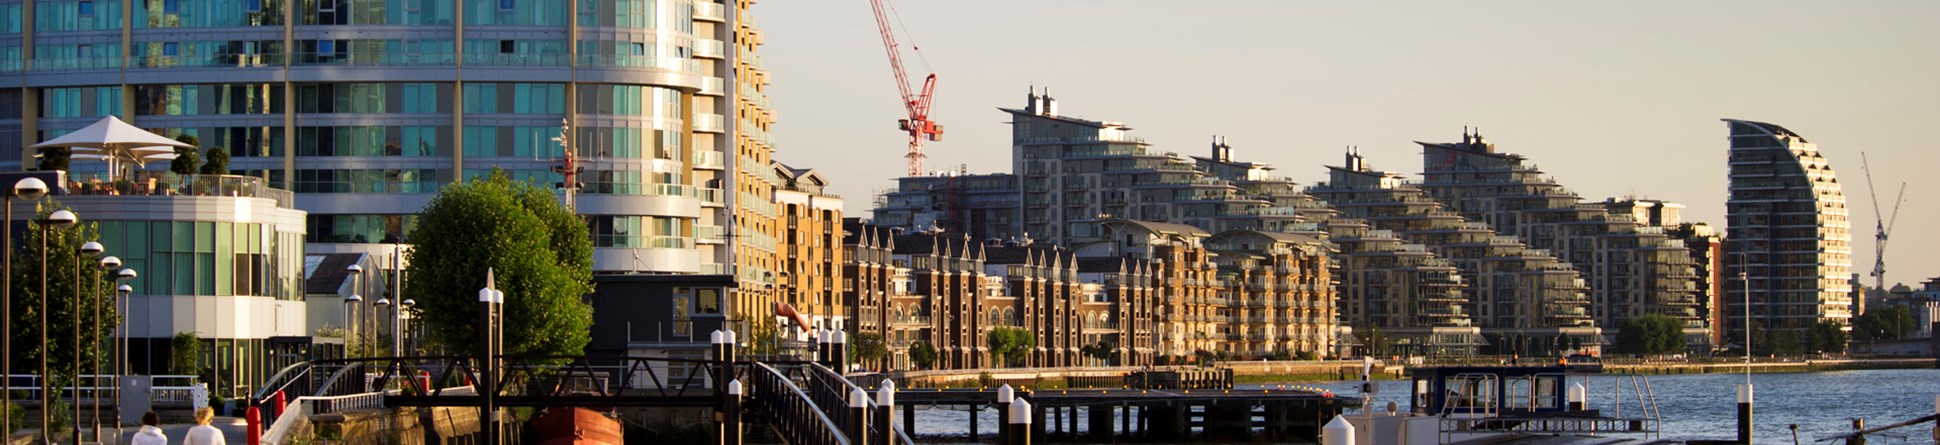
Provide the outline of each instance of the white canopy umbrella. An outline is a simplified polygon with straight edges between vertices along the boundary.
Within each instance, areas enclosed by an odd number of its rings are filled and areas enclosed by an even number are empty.
[[[95,123],[62,136],[30,147],[39,150],[55,147],[71,147],[78,153],[88,153],[92,156],[76,156],[85,159],[101,159],[108,162],[111,178],[116,172],[115,164],[120,161],[134,162],[138,165],[144,165],[149,160],[174,159],[173,147],[198,148],[191,145],[168,138],[128,124],[113,116],[105,116]],[[166,158],[159,156],[163,152],[168,153]]]

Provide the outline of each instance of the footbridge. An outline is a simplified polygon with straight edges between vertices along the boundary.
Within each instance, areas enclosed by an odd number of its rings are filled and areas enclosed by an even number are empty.
[[[804,361],[769,361],[735,360],[733,352],[717,347],[709,359],[620,356],[565,356],[499,355],[485,361],[478,356],[377,357],[303,362],[285,367],[258,388],[249,401],[261,418],[263,443],[289,443],[318,416],[350,411],[404,408],[464,408],[451,411],[476,415],[477,435],[470,443],[495,443],[494,437],[508,435],[503,419],[507,408],[711,408],[715,444],[739,444],[745,428],[768,428],[788,443],[809,445],[914,444],[893,422],[894,403],[877,403],[883,391],[894,394],[893,382],[870,388],[858,386],[824,363]]]

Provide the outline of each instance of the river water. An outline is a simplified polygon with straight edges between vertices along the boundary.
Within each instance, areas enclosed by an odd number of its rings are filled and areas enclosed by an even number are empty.
[[[1940,397],[1940,369],[1901,369],[1753,374],[1751,378],[1755,388],[1755,439],[1758,444],[1790,444],[1793,436],[1788,426],[1797,423],[1799,443],[1810,444],[1821,437],[1851,430],[1851,419],[1863,418],[1871,428],[1935,413],[1936,397]],[[1663,421],[1663,439],[1726,439],[1735,437],[1736,411],[1735,386],[1744,382],[1744,374],[1649,375],[1648,380]],[[968,412],[921,408],[916,415],[920,435],[966,435]],[[1608,376],[1592,376],[1588,404],[1607,413],[1615,408],[1614,379]],[[1386,402],[1393,401],[1406,411],[1409,393],[1408,381],[1384,380],[1372,406],[1385,410]],[[1870,443],[1931,443],[1931,424],[1894,430],[1905,437],[1869,436]],[[1303,383],[1347,397],[1357,397],[1358,382]],[[984,410],[979,417],[980,431],[986,435],[993,434],[998,423],[994,410]],[[1638,406],[1635,394],[1625,389],[1622,407],[1627,418]],[[961,437],[944,442],[966,443]],[[1262,385],[1240,385],[1240,388],[1258,388]]]

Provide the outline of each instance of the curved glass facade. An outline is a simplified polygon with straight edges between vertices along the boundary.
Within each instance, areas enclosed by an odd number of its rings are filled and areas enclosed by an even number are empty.
[[[738,104],[726,88],[741,71],[720,42],[748,38],[751,26],[730,26],[742,4],[695,0],[70,0],[24,2],[0,0],[11,34],[0,38],[0,74],[18,79],[0,92],[0,164],[18,165],[26,145],[60,135],[111,114],[167,136],[194,135],[205,149],[218,146],[230,152],[232,173],[261,177],[300,195],[294,205],[310,212],[308,242],[326,244],[322,251],[392,251],[374,244],[406,242],[412,217],[441,185],[499,168],[548,187],[566,182],[553,168],[563,154],[562,127],[583,167],[576,202],[600,241],[595,268],[602,272],[723,273],[730,247],[698,241],[695,227],[731,226],[721,195],[735,181],[721,161],[736,148],[721,117],[736,115]],[[654,249],[699,250],[694,255],[643,255]],[[78,162],[75,170],[101,169],[98,164]]]
[[[1746,280],[1724,280],[1725,295],[1742,295],[1752,301],[1750,309],[1757,331],[1789,330],[1802,332],[1825,320],[1845,326],[1853,315],[1850,222],[1842,189],[1829,163],[1816,146],[1790,130],[1768,123],[1725,119],[1729,132],[1729,195],[1726,205],[1728,219],[1724,261],[1726,277],[1745,276]],[[1741,319],[1727,317],[1728,338],[1743,338],[1745,325]],[[1725,314],[1743,314],[1746,310],[1743,299],[1725,298]]]

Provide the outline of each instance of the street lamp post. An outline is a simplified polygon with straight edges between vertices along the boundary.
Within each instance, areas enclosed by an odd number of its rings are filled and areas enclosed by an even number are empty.
[[[48,193],[48,186],[41,179],[29,177],[19,180],[0,199],[0,207],[4,207],[5,235],[0,237],[0,263],[0,292],[0,306],[11,312],[11,299],[12,219],[12,199],[18,197],[34,202]],[[11,314],[0,318],[0,418],[11,419],[11,377]],[[11,441],[12,433],[10,422],[0,422],[0,440]]]
[[[74,212],[63,209],[51,213],[47,218],[39,220],[40,240],[39,296],[40,300],[37,312],[39,316],[39,370],[38,379],[40,384],[41,428],[40,434],[44,443],[53,443],[50,430],[51,425],[50,396],[51,386],[48,369],[48,335],[46,309],[47,305],[47,240],[51,226],[66,227],[79,223],[78,217]]]
[[[394,330],[393,334],[395,351],[397,356],[406,356],[405,351],[408,349],[409,343],[406,338],[408,333],[408,326],[403,325],[408,318],[403,316],[417,303],[412,299],[404,299],[399,304],[398,309],[394,314]]]
[[[89,241],[78,247],[74,265],[74,292],[72,296],[72,324],[75,330],[73,341],[73,359],[70,365],[73,378],[72,384],[73,392],[72,397],[73,401],[72,434],[71,439],[77,444],[81,443],[82,429],[78,426],[81,415],[81,366],[84,354],[82,341],[84,325],[82,315],[82,306],[83,294],[81,290],[82,259],[91,259],[105,251],[105,247],[97,241]],[[98,437],[98,424],[96,430]]]
[[[115,289],[118,321],[117,326],[117,340],[113,357],[116,383],[113,394],[119,410],[122,393],[122,377],[128,374],[126,357],[128,336],[128,325],[129,315],[127,309],[128,303],[126,299],[132,296],[133,288],[124,282],[133,280],[138,276],[137,272],[130,268],[121,268],[116,275],[116,282],[121,283]],[[120,437],[123,422],[119,412],[117,412],[115,425],[116,431],[116,437]]]
[[[352,279],[350,295],[344,298],[346,305],[345,320],[344,324],[345,334],[344,357],[349,359],[352,346],[356,336],[358,322],[356,306],[363,299],[358,286],[363,270],[360,264],[352,264],[346,268]]]
[[[375,308],[374,312],[381,312],[382,310],[391,306],[391,300],[387,297],[381,297],[374,302]],[[372,321],[372,326],[373,352],[377,351],[375,344],[378,337],[377,333],[376,314],[373,314]],[[392,358],[397,356],[396,350],[394,348],[391,354]],[[395,312],[394,307],[392,312]]]
[[[102,320],[101,310],[99,274],[92,274],[93,280],[90,289],[92,295],[90,300],[91,328],[89,332],[89,345],[97,351],[103,348],[104,342],[100,335],[101,324]],[[101,442],[100,412],[99,407],[101,402],[98,382],[101,371],[101,353],[90,354],[89,371],[96,383],[92,396],[93,405],[92,410],[94,433],[97,442]],[[121,260],[115,256],[106,256],[99,261],[103,271],[118,270],[122,264]],[[118,388],[118,377],[111,382]]]

